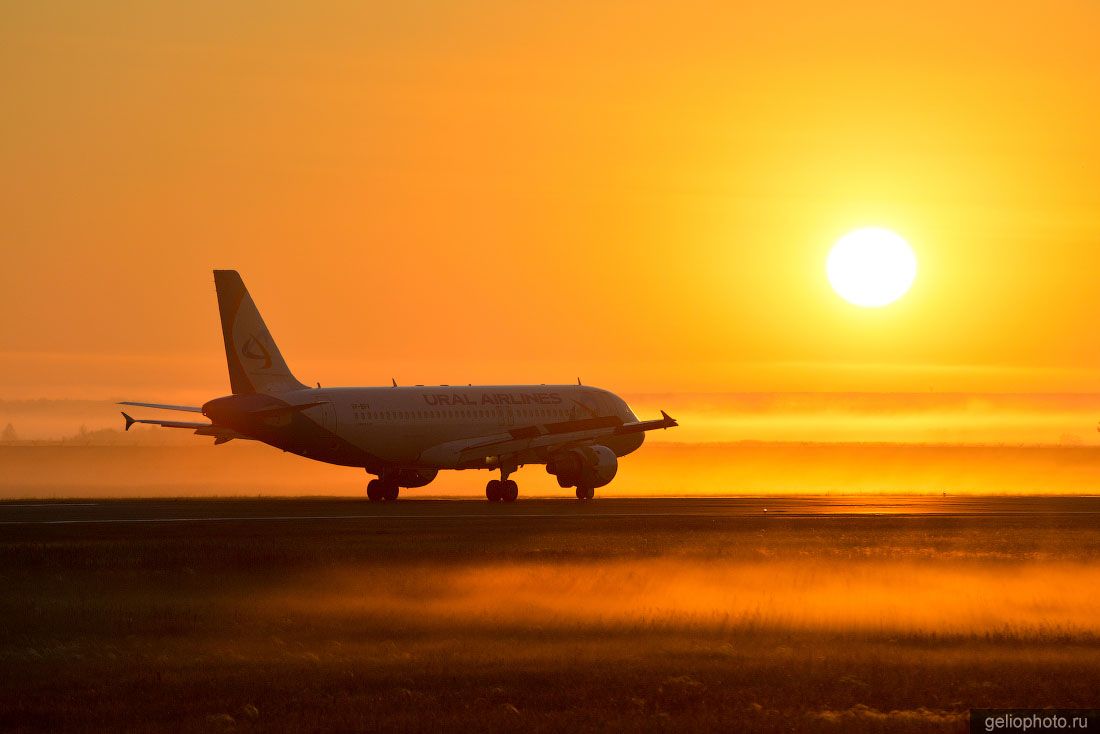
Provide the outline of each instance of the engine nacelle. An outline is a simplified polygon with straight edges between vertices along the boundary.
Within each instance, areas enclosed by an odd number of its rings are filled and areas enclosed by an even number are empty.
[[[547,472],[556,476],[560,487],[576,487],[581,486],[593,488],[604,486],[612,480],[617,472],[617,457],[611,449],[601,445],[576,447],[551,456],[546,466]]]
[[[387,480],[395,482],[399,487],[410,488],[416,488],[425,486],[434,480],[438,474],[438,470],[434,469],[425,469],[401,468],[392,473],[388,473],[384,476]]]

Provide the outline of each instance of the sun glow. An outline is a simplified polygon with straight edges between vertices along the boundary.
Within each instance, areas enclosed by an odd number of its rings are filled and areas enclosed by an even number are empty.
[[[874,308],[885,306],[898,300],[911,288],[917,274],[917,261],[912,249],[904,239],[895,233],[885,229],[870,227],[850,232],[837,241],[827,259],[826,268],[829,281],[836,293],[848,302],[861,307]]]

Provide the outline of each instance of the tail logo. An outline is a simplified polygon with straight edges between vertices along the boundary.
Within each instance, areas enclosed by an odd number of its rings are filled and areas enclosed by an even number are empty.
[[[272,365],[272,360],[269,352],[260,339],[254,335],[249,337],[241,348],[241,355],[253,360],[263,360],[264,364],[258,368],[264,370],[269,369]]]

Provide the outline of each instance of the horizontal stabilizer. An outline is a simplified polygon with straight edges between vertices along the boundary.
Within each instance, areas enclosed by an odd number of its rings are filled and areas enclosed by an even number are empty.
[[[195,429],[208,428],[213,425],[209,423],[197,422],[173,421],[145,419],[135,419],[124,412],[122,414],[126,422],[125,427],[127,431],[136,423],[155,425],[163,427]]]
[[[177,411],[201,413],[203,408],[195,406],[188,406],[165,404],[146,403],[140,402],[122,401],[117,404],[122,405]]]
[[[170,428],[180,428],[193,430],[195,434],[203,436],[210,436],[215,438],[215,445],[219,445],[235,439],[242,439],[251,440],[251,437],[239,433],[231,428],[215,425],[211,423],[145,419],[136,419],[124,412],[122,414],[126,422],[125,429],[129,430],[135,423],[147,424]]]

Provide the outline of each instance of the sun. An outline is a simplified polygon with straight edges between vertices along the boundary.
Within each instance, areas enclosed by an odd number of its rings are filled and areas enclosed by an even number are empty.
[[[853,231],[840,238],[829,253],[826,265],[828,279],[836,293],[851,304],[867,308],[877,308],[891,304],[907,293],[916,279],[917,260],[911,247],[901,236],[887,229],[869,227]]]

